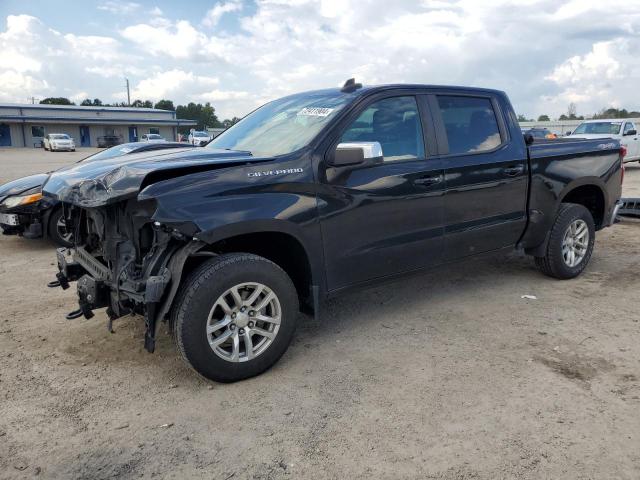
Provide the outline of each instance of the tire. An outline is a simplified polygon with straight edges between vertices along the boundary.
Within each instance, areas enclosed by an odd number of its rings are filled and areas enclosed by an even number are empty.
[[[59,227],[60,222],[64,223],[63,216],[62,208],[56,208],[49,217],[47,228],[48,235],[52,242],[58,246],[63,247],[71,247],[73,244],[70,236],[64,236]]]
[[[227,383],[241,380],[255,376],[265,371],[277,362],[289,346],[295,331],[299,309],[297,292],[290,278],[281,268],[271,261],[253,254],[235,253],[221,255],[207,261],[190,274],[180,289],[172,309],[171,322],[175,343],[183,358],[194,370],[206,378],[219,382]],[[257,312],[250,309],[242,313],[231,292],[234,288],[246,302],[252,299],[251,295],[260,289],[256,302],[250,304],[257,307],[273,294],[275,298]],[[279,326],[259,320],[251,323],[251,318],[275,318],[279,315]],[[258,332],[270,334],[269,329],[274,333],[272,338],[263,337]],[[247,347],[246,335],[250,338],[251,349]],[[221,298],[225,299],[226,309],[219,303]],[[213,345],[222,338],[226,339],[222,344]],[[216,325],[224,325],[215,331]]]
[[[545,256],[535,258],[536,265],[545,275],[559,279],[569,279],[577,277],[586,267],[591,257],[595,243],[595,225],[591,212],[582,205],[562,202],[551,230]],[[585,225],[588,238],[582,242],[575,242],[572,238],[566,241],[565,236],[573,237],[569,230],[572,226],[576,226],[578,232],[583,231]],[[574,249],[573,257],[572,259],[570,250]]]

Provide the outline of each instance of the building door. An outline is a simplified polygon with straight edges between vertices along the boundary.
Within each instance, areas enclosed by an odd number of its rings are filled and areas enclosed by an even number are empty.
[[[129,129],[129,142],[137,142],[138,140],[137,127],[133,126],[130,126]]]
[[[80,126],[80,143],[81,147],[88,147],[91,145],[90,136],[90,130],[88,126]]]
[[[10,129],[9,125],[3,124],[1,125],[0,126],[0,146],[11,146],[11,142]]]

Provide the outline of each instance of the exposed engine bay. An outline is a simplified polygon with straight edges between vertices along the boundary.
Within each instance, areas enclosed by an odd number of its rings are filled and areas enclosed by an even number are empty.
[[[57,250],[58,268],[57,280],[49,285],[68,288],[69,282],[77,280],[79,308],[69,313],[66,318],[93,317],[93,309],[106,307],[111,332],[113,320],[128,314],[139,314],[145,317],[145,348],[152,353],[155,347],[155,333],[159,320],[166,318],[179,283],[183,265],[188,257],[205,244],[150,219],[156,207],[154,200],[138,201],[133,199],[98,208],[65,207],[65,221],[73,232],[75,248]],[[172,283],[175,288],[167,290]]]

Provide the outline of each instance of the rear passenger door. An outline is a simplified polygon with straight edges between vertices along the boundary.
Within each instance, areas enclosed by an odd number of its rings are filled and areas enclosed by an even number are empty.
[[[498,98],[490,94],[467,95],[454,91],[443,91],[428,97],[436,126],[440,158],[444,161],[445,176],[444,219],[445,225],[444,252],[445,260],[451,260],[516,244],[526,225],[526,206],[528,182],[528,164],[524,142],[511,140],[508,124],[511,120],[503,114]]]

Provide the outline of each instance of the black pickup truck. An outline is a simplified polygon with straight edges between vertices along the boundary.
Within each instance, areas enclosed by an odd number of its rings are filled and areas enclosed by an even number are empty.
[[[168,321],[180,353],[199,374],[226,383],[262,373],[281,357],[292,339],[300,310],[318,315],[323,299],[352,289],[488,252],[516,248],[532,255],[543,273],[563,280],[580,275],[591,257],[596,231],[612,224],[621,195],[623,149],[616,140],[556,140],[533,144],[522,134],[507,96],[501,91],[474,88],[416,85],[366,87],[349,80],[344,87],[296,94],[263,105],[201,149],[183,152],[159,152],[155,156],[82,164],[52,174],[43,193],[65,204],[65,221],[74,233],[74,248],[58,250],[57,285],[67,288],[69,281],[77,280],[79,307],[67,317],[93,316],[92,310],[105,307],[109,322],[126,314],[142,314],[146,326],[145,349],[153,351],[159,322]]]

